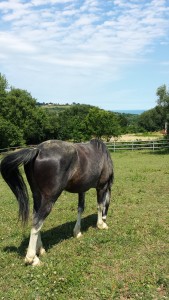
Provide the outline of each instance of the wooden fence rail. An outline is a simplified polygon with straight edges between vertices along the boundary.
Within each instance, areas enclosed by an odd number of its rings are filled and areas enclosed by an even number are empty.
[[[165,149],[169,149],[169,140],[165,139],[161,140],[145,141],[140,141],[124,142],[120,142],[116,141],[112,142],[107,142],[106,144],[108,149],[111,151],[116,152],[114,151],[129,150],[133,151],[136,150],[150,150],[154,152],[156,150]],[[22,149],[25,147],[21,146],[17,146],[19,147],[12,147],[8,148],[0,149],[0,153],[5,153],[10,152],[17,149]],[[28,147],[34,147],[34,145],[29,145],[31,146],[25,146]]]
[[[140,141],[136,140],[138,141],[126,142],[117,142],[119,141],[110,142],[106,143],[107,147],[110,151],[115,151],[113,152],[120,150],[132,150],[130,151],[137,150],[151,150],[153,151],[168,148],[169,150],[169,140],[162,140],[144,141]]]
[[[15,150],[18,150],[30,147],[35,147],[35,145],[30,145],[28,146],[21,146],[11,147],[0,149],[0,154],[4,154],[3,153],[5,154],[9,152],[9,153]]]

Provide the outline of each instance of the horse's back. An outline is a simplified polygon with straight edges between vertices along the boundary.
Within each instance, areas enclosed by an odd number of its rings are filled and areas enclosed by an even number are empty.
[[[113,177],[113,166],[111,158],[106,146],[102,141],[97,140],[93,139],[88,143],[83,143],[75,144],[76,150],[77,150],[78,162],[77,166],[76,171],[69,184],[67,189],[70,191],[72,190],[76,190],[80,189],[87,190],[91,188],[98,188],[103,185]],[[74,185],[71,185],[73,181]]]
[[[66,190],[70,192],[76,192],[74,193],[84,192],[91,188],[96,188],[100,185],[103,185],[110,177],[113,172],[111,159],[106,147],[105,144],[97,140],[92,140],[87,143],[75,143],[77,144],[56,140],[50,140],[42,143],[38,146],[39,152],[34,163],[34,177],[41,190],[45,191],[47,194],[51,192],[55,194],[59,191]]]
[[[64,156],[64,155],[69,156],[75,152],[74,144],[72,143],[59,140],[48,140],[38,145],[39,150],[40,150],[39,154],[39,158],[46,157],[50,158],[55,157],[59,157],[59,155]]]

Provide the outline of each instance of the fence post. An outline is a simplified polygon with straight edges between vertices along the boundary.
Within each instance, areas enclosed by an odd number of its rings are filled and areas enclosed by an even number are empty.
[[[115,139],[114,141],[114,153],[115,151]]]

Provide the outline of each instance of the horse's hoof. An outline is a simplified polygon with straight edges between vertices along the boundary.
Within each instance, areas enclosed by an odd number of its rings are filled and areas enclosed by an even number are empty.
[[[41,264],[41,262],[37,256],[35,256],[32,263],[32,266],[40,266]]]
[[[25,264],[28,265],[37,266],[41,264],[41,263],[38,257],[37,256],[33,257],[35,258],[26,256],[25,259]]]
[[[28,257],[26,254],[25,260],[24,260],[26,265],[31,265],[33,263],[33,259],[35,258],[31,257]]]
[[[73,233],[75,238],[79,238],[83,235],[82,234],[81,232],[78,232],[78,233],[74,231]]]
[[[82,233],[80,231],[76,236],[76,238],[78,238],[82,237]]]
[[[42,247],[38,250],[38,255],[41,256],[45,255],[46,254],[46,250]]]
[[[107,231],[108,227],[107,224],[104,222],[99,224],[98,222],[97,227],[100,229],[106,229]]]

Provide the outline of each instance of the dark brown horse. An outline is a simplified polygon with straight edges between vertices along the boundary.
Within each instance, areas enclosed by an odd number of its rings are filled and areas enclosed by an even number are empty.
[[[87,143],[79,143],[75,144],[56,140],[52,140],[44,142],[34,148],[26,148],[8,155],[1,161],[1,174],[17,198],[19,205],[19,214],[23,222],[27,222],[29,214],[28,195],[26,186],[20,173],[18,167],[23,164],[27,179],[29,183],[32,193],[34,202],[33,223],[31,231],[29,245],[25,260],[25,262],[34,265],[39,264],[39,260],[38,255],[43,254],[45,250],[42,245],[40,230],[46,217],[48,216],[55,202],[62,192],[64,190],[74,193],[78,193],[78,215],[76,224],[74,228],[74,236],[81,237],[81,215],[84,209],[85,196],[85,192],[91,188],[96,188],[97,193],[98,213],[97,227],[101,229],[107,229],[106,218],[110,200],[111,188],[113,180],[113,164],[109,153],[104,143],[99,140],[94,139]]]

